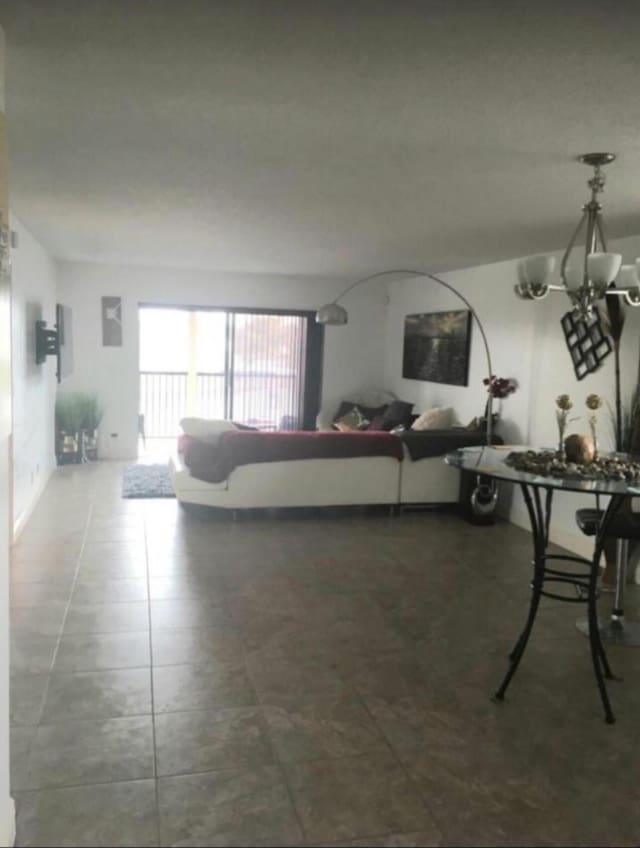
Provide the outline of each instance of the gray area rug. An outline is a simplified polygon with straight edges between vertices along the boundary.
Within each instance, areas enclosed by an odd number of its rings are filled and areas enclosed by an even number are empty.
[[[123,476],[123,485],[122,494],[123,498],[174,498],[175,494],[167,465],[161,464],[132,464],[125,468]]]

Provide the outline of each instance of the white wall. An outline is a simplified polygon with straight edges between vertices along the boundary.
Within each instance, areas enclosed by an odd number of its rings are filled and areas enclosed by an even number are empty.
[[[54,261],[16,217],[12,215],[11,226],[18,236],[18,247],[12,251],[12,364],[13,390],[13,474],[14,478],[13,501],[14,536],[21,530],[55,466],[54,417],[56,383],[54,358],[50,356],[42,366],[35,363],[35,321],[41,319],[47,321],[49,328],[55,324],[56,272]]]
[[[142,302],[199,306],[315,309],[338,294],[344,286],[335,281],[243,274],[218,274],[192,271],[123,267],[84,263],[61,262],[59,266],[59,301],[73,309],[75,375],[63,383],[63,390],[91,390],[97,392],[105,409],[100,438],[99,453],[102,458],[134,458],[137,447],[138,383],[138,304]],[[337,405],[340,399],[359,389],[381,386],[384,350],[383,339],[384,318],[383,287],[373,285],[353,294],[350,328],[327,328],[325,347],[323,404]],[[123,344],[121,348],[103,347],[101,341],[100,298],[105,295],[121,296],[123,300]]]
[[[15,834],[14,806],[9,794],[9,567],[10,524],[11,520],[10,503],[11,476],[10,465],[11,437],[11,376],[10,372],[11,344],[10,282],[7,274],[0,277],[0,846],[13,844]],[[5,66],[5,43],[4,32],[0,27],[0,213],[2,226],[6,227],[8,219],[7,141],[4,92]]]
[[[559,321],[568,308],[568,299],[553,293],[543,302],[535,303],[518,300],[513,291],[516,275],[516,260],[444,274],[443,278],[461,291],[475,308],[488,336],[495,375],[517,379],[519,386],[518,392],[496,405],[501,417],[499,432],[507,443],[554,447],[558,440],[554,401],[558,394],[569,393],[575,401],[575,414],[581,418],[570,425],[569,432],[589,432],[584,401],[588,393],[596,392],[613,404],[614,392],[613,354],[599,371],[577,382]],[[385,362],[385,382],[399,397],[414,402],[416,413],[436,405],[453,406],[462,424],[483,413],[486,396],[482,381],[488,372],[478,327],[473,327],[469,384],[467,388],[402,379],[403,320],[407,314],[465,307],[450,293],[424,278],[389,283]],[[560,493],[556,496],[551,534],[554,540],[576,551],[588,551],[588,543],[575,527],[574,513],[577,507],[587,505],[583,497]],[[638,375],[640,310],[628,308],[623,347],[622,368],[623,382],[629,393]],[[624,262],[633,262],[640,253],[640,237],[611,242],[608,249],[623,252]],[[520,497],[518,492],[506,505],[510,520],[527,527],[529,523]],[[601,447],[605,449],[614,447],[609,414],[603,410],[600,415]]]
[[[73,309],[75,361],[75,374],[63,387],[97,391],[105,407],[99,454],[105,458],[132,458],[136,454],[138,398],[138,343],[137,304],[143,302],[220,306],[246,306],[312,309],[339,294],[344,284],[334,281],[240,274],[219,274],[137,268],[66,262],[58,265],[58,299]],[[566,391],[573,396],[580,419],[570,429],[587,432],[584,398],[593,391],[613,400],[613,356],[598,373],[577,382],[559,323],[569,303],[562,295],[552,295],[542,303],[520,302],[513,293],[516,271],[516,260],[448,273],[443,277],[463,292],[474,305],[488,333],[495,374],[518,380],[518,392],[497,405],[501,415],[500,433],[508,443],[555,446],[557,439],[554,402],[557,395]],[[462,424],[483,413],[486,396],[482,382],[487,370],[479,332],[473,330],[469,388],[462,388],[402,379],[403,318],[409,313],[463,307],[452,294],[423,278],[392,282],[387,285],[367,284],[351,292],[345,300],[351,318],[347,328],[326,328],[323,405],[336,407],[339,400],[362,388],[386,388],[416,405],[416,411],[443,404],[454,406]],[[575,528],[574,511],[584,500],[562,493],[557,495],[551,537],[576,551],[587,551],[588,544]],[[124,347],[120,348],[101,347],[100,299],[103,295],[120,295],[123,299]],[[628,309],[624,336],[623,377],[629,390],[637,375],[640,310]],[[640,254],[640,237],[613,242],[609,248],[621,251],[628,263]],[[511,520],[526,527],[529,523],[518,492],[505,506]],[[608,414],[602,411],[600,432],[602,449],[613,446]]]

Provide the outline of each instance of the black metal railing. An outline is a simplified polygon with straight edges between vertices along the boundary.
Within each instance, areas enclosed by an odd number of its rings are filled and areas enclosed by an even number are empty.
[[[140,412],[144,417],[144,430],[146,437],[170,437],[178,434],[180,419],[186,415],[187,405],[187,372],[158,372],[142,371],[140,375]]]
[[[216,372],[197,372],[196,377],[197,409],[199,417],[221,419],[226,417],[226,379],[224,373]]]
[[[223,372],[198,372],[195,376],[195,415],[206,418],[231,418],[245,424],[267,430],[295,429],[300,426],[300,400],[299,377],[294,374],[280,374],[269,372],[236,372],[230,381]],[[179,420],[187,415],[189,404],[188,373],[184,371],[168,372],[140,371],[140,412],[144,417],[144,430],[146,438],[163,438],[177,436],[180,431]]]

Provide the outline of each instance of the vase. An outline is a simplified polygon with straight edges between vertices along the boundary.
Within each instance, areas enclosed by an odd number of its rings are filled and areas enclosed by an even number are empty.
[[[565,427],[560,425],[559,426],[559,438],[557,454],[560,459],[565,459],[565,452],[564,437]]]
[[[566,455],[564,440],[565,436],[567,421],[566,411],[557,411],[557,421],[559,436],[557,455],[559,459],[564,460]]]
[[[93,461],[97,459],[97,440],[98,432],[95,428],[94,430],[83,430],[81,433],[83,457],[88,460]]]
[[[596,421],[592,417],[589,422],[592,441],[593,442],[594,456],[595,460],[598,456],[598,449],[597,430]]]

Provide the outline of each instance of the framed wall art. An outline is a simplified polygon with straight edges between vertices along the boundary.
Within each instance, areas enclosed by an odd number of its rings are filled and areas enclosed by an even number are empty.
[[[108,296],[104,296],[101,300],[102,334],[102,340],[103,346],[113,346],[117,347],[122,346],[123,341],[122,336],[122,303],[120,297]]]
[[[403,359],[403,378],[461,386],[468,386],[468,380],[471,334],[471,312],[467,310],[450,311],[407,315],[405,319]]]

